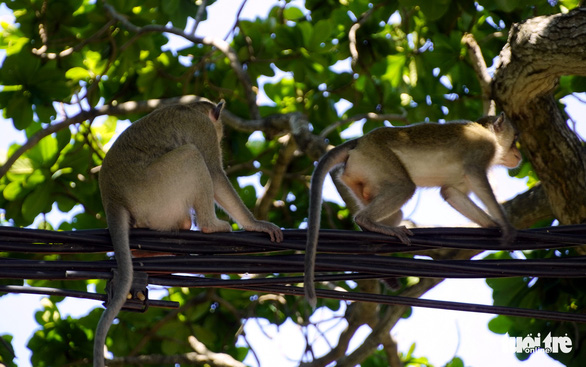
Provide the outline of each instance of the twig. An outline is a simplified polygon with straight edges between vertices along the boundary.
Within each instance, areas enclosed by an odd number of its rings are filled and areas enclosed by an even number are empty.
[[[297,144],[290,134],[288,139],[284,144],[280,151],[272,171],[270,178],[264,188],[264,191],[257,200],[256,204],[255,213],[256,217],[260,219],[267,219],[269,210],[274,199],[277,195],[282,186],[283,181],[289,165],[297,148]]]
[[[373,7],[366,12],[361,15],[360,19],[354,24],[352,26],[349,31],[348,35],[349,43],[349,49],[352,59],[351,63],[354,66],[358,65],[359,57],[357,46],[357,31],[373,12],[375,8]]]
[[[231,33],[235,30],[240,21],[240,17],[243,10],[247,2],[247,0],[244,0],[240,6],[237,13],[235,23],[230,32],[225,36],[224,40],[226,41]]]
[[[207,0],[201,0],[201,2],[199,6],[195,17],[194,20],[195,21],[192,29],[190,33],[191,36],[195,36],[196,31],[203,17],[207,4]]]
[[[491,115],[496,115],[496,106],[495,102],[491,100],[491,95],[492,91],[491,89],[492,79],[488,72],[486,64],[481,51],[480,47],[472,34],[466,33],[462,38],[462,42],[468,49],[468,54],[473,67],[476,73],[481,86],[483,103],[483,108],[484,114]]]
[[[42,58],[48,59],[50,60],[62,58],[73,54],[73,53],[82,49],[86,45],[90,43],[97,38],[107,31],[115,22],[115,20],[110,20],[101,28],[95,33],[81,42],[74,46],[66,49],[58,53],[48,53],[46,52],[48,48],[47,44],[43,44],[43,46],[39,48],[33,48],[32,53]]]

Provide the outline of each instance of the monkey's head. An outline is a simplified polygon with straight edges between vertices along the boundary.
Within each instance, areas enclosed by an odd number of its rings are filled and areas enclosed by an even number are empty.
[[[498,155],[496,164],[504,166],[511,169],[518,167],[521,161],[521,154],[518,148],[518,135],[516,130],[510,121],[503,112],[497,116],[486,116],[481,118],[477,122],[494,133],[500,151]]]

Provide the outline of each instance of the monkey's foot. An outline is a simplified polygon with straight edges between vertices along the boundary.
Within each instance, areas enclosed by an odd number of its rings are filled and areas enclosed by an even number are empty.
[[[357,216],[354,221],[364,230],[375,232],[396,237],[400,240],[402,244],[410,245],[411,242],[408,236],[412,236],[414,234],[409,229],[404,226],[393,227],[380,224],[367,219],[360,218]]]
[[[412,243],[411,242],[408,236],[412,236],[413,235],[412,231],[411,231],[404,226],[399,226],[401,227],[386,227],[389,229],[384,231],[384,233],[398,238],[403,244],[409,245]]]
[[[517,231],[514,227],[510,226],[506,226],[501,229],[502,233],[501,242],[501,246],[507,246],[511,244],[515,239],[517,235]]]

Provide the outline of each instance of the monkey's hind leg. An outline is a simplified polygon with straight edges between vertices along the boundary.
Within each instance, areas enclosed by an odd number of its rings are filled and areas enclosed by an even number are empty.
[[[400,209],[409,199],[414,194],[416,187],[412,182],[405,182],[407,181],[381,185],[379,192],[373,197],[372,201],[356,214],[355,219],[356,224],[366,230],[393,236],[398,238],[403,244],[410,244],[409,236],[414,234],[404,226],[390,226],[384,223],[397,222],[397,219],[402,217]]]
[[[145,179],[141,184],[137,194],[141,196],[140,201],[149,203],[133,213],[138,227],[146,227],[158,230],[166,230],[189,229],[191,225],[190,209],[194,209],[196,213],[197,224],[202,232],[227,232],[231,230],[230,224],[217,218],[215,214],[214,197],[214,191],[211,177],[201,152],[193,144],[186,144],[167,153],[150,164],[146,170]]]

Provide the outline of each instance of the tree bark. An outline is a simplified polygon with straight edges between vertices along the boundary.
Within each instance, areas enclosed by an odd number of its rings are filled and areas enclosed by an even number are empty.
[[[586,160],[585,151],[579,138],[568,126],[554,96],[560,77],[564,75],[586,75],[586,58],[583,53],[586,48],[586,8],[579,8],[568,13],[537,17],[512,26],[507,44],[501,52],[493,80],[492,91],[493,97],[517,127],[523,152],[531,162],[542,184],[555,217],[562,224],[582,223],[586,221]]]

